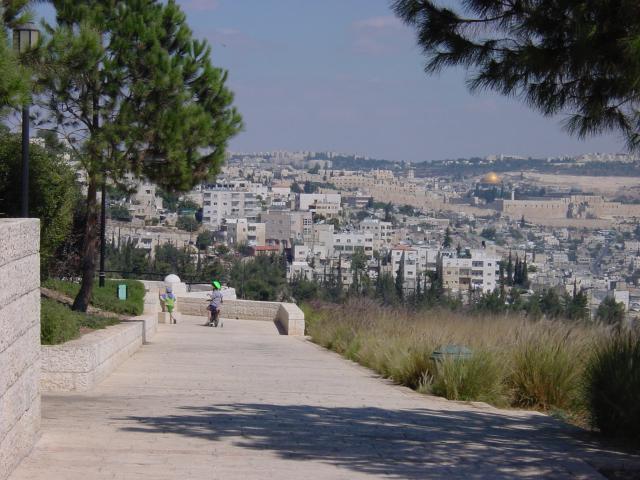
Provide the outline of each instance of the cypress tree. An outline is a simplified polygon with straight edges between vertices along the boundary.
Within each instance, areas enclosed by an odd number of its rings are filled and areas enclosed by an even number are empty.
[[[512,255],[510,250],[509,254],[507,266],[506,270],[507,278],[507,285],[512,286],[513,284],[513,268]]]
[[[450,229],[451,228],[447,227],[445,232],[445,236],[443,242],[443,247],[446,248],[450,248],[452,244],[451,233]]]
[[[403,251],[400,261],[399,267],[396,273],[395,286],[397,296],[401,301],[404,297],[404,266],[405,254]]]

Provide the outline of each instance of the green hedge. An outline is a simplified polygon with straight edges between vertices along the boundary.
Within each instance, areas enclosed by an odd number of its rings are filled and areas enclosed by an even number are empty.
[[[94,329],[101,329],[114,324],[118,323],[118,319],[101,317],[72,311],[69,307],[50,299],[43,299],[41,303],[41,344],[46,345],[54,345],[66,342],[74,339],[78,337],[80,333],[80,328],[84,327]]]
[[[107,280],[104,287],[99,287],[96,279],[92,294],[91,305],[99,309],[120,314],[137,316],[142,314],[144,309],[144,303],[145,289],[143,284],[136,280]],[[80,285],[73,282],[49,279],[43,283],[44,287],[61,292],[71,297],[75,297],[80,289]],[[117,286],[125,283],[128,287],[128,298],[124,301],[119,300],[117,294]]]

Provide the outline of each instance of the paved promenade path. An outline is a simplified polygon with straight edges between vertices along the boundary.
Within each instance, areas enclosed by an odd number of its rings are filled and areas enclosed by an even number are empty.
[[[156,336],[91,393],[44,396],[42,436],[32,454],[23,462],[10,480],[172,479],[279,480],[394,478],[398,479],[451,478],[477,479],[518,478],[602,478],[587,462],[605,456],[577,438],[576,432],[536,413],[508,412],[429,397],[395,386],[360,367],[299,338],[280,336],[272,323],[227,320],[222,330],[198,326],[201,319],[187,317],[177,326],[161,325]]]

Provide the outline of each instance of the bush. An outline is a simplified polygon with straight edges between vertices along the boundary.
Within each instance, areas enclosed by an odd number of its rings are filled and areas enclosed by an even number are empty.
[[[469,359],[445,359],[437,364],[430,388],[431,393],[453,400],[476,401],[482,401],[497,405],[505,405],[507,401],[506,389],[504,382],[504,363],[494,354],[484,351],[474,353]],[[423,384],[421,389],[426,389],[429,385]]]
[[[556,323],[552,326],[537,328],[530,328],[523,332],[513,351],[513,371],[509,380],[513,390],[513,403],[517,406],[546,410],[553,407],[563,409],[573,408],[578,400],[580,381],[583,369],[582,349],[578,346],[579,342],[563,324]]]
[[[136,280],[111,280],[107,279],[104,287],[99,287],[96,280],[92,294],[91,305],[99,309],[119,314],[137,316],[142,314],[144,309],[144,303],[145,289],[143,284]],[[80,288],[79,284],[67,281],[55,280],[50,279],[43,283],[44,287],[61,292],[72,298],[76,296]],[[128,291],[128,298],[124,301],[119,300],[117,296],[117,286],[121,284],[126,284]]]
[[[29,213],[31,217],[40,219],[40,249],[41,273],[45,277],[58,248],[70,234],[73,225],[74,209],[79,193],[79,189],[76,183],[75,170],[68,165],[61,154],[64,149],[58,142],[48,142],[45,148],[35,144],[30,144]],[[21,136],[13,134],[8,134],[0,129],[0,200],[0,216],[17,217],[21,216],[21,184],[20,180],[22,170],[21,155]]]
[[[49,299],[43,299],[41,303],[41,344],[46,345],[54,345],[66,342],[77,338],[80,334],[80,328],[99,329],[118,323],[118,319],[101,317],[72,311],[68,306]]]
[[[199,224],[195,217],[183,215],[179,216],[176,222],[176,228],[189,232],[194,232],[199,229]]]
[[[77,321],[76,313],[71,311],[67,306],[48,299],[43,299],[41,305],[41,344],[46,345],[56,345],[73,339],[79,337],[79,325]]]
[[[640,333],[621,332],[613,335],[602,341],[588,359],[585,378],[585,395],[592,422],[604,435],[626,437],[640,442]]]

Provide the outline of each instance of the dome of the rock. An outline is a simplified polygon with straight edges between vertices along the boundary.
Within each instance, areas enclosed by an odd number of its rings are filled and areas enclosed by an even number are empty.
[[[481,181],[482,184],[495,185],[499,184],[501,181],[500,177],[494,172],[490,172],[483,177]]]

